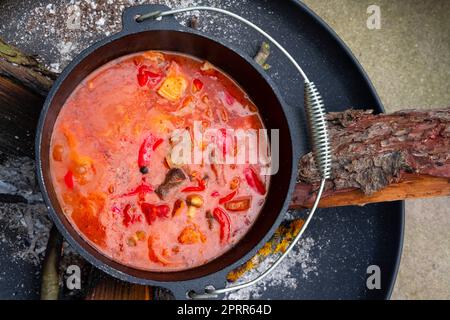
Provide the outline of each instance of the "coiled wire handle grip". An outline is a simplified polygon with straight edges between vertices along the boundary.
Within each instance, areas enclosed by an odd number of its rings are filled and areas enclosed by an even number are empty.
[[[323,101],[317,88],[313,82],[310,82],[303,70],[295,60],[279,43],[263,30],[251,22],[238,15],[223,9],[205,6],[196,6],[192,7],[182,8],[165,11],[157,11],[135,17],[137,22],[141,22],[150,19],[155,19],[170,15],[191,11],[198,11],[202,10],[218,12],[232,17],[244,23],[260,33],[272,42],[292,63],[303,77],[305,82],[304,87],[304,95],[305,109],[307,116],[310,133],[310,137],[313,148],[314,158],[322,179],[317,194],[315,201],[302,228],[282,255],[266,270],[256,278],[250,281],[221,289],[217,289],[211,286],[206,287],[204,293],[198,293],[194,291],[190,291],[186,293],[188,298],[197,299],[202,299],[217,298],[219,294],[222,294],[251,286],[264,278],[279,265],[297,243],[308,226],[317,208],[325,186],[326,179],[331,178],[331,151],[325,116],[325,110]]]

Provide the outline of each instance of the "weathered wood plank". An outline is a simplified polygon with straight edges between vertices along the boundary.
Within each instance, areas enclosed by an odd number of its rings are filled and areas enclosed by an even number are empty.
[[[23,53],[18,49],[6,43],[0,38],[0,76],[11,80],[24,87],[30,91],[45,98],[53,83],[57,76],[56,74],[48,70],[38,62],[36,58]]]
[[[57,75],[46,70],[36,59],[24,54],[16,48],[7,44],[0,39],[0,126],[2,129],[0,136],[0,152],[7,155],[33,156],[34,150],[34,135],[40,111],[48,91]]]
[[[86,300],[153,300],[153,291],[152,287],[133,284],[128,283],[109,278],[105,278],[87,295]]]
[[[44,98],[22,86],[7,78],[0,76],[0,126],[2,129],[0,136],[0,151],[6,155],[19,156],[33,156],[34,152],[34,143],[35,131],[40,110],[44,102]]]

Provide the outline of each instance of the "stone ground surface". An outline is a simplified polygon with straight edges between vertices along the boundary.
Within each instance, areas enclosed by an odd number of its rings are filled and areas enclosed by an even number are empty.
[[[450,12],[450,0],[430,0],[426,1],[410,0],[304,0],[306,4],[329,24],[346,43],[357,57],[373,82],[388,112],[409,108],[432,108],[450,106],[450,20],[447,16]],[[392,299],[450,299],[450,198],[406,201],[406,223],[404,248],[399,274]],[[378,5],[381,10],[381,30],[369,30],[366,25],[368,5]]]

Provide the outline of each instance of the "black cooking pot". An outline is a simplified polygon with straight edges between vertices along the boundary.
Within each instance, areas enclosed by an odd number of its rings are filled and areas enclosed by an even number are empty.
[[[245,54],[227,44],[180,25],[171,17],[166,17],[161,21],[148,20],[140,23],[135,21],[135,16],[157,10],[169,10],[167,6],[153,5],[144,5],[126,9],[123,14],[123,27],[122,31],[91,46],[78,55],[56,80],[47,98],[39,120],[36,142],[37,172],[41,189],[51,217],[66,240],[86,259],[96,267],[119,279],[140,284],[161,286],[170,289],[177,298],[186,298],[186,292],[192,289],[201,292],[208,284],[220,288],[225,285],[227,273],[252,257],[256,252],[272,235],[282,220],[283,214],[287,209],[296,178],[296,164],[303,139],[296,139],[304,130],[299,124],[291,123],[286,114],[284,102],[274,84],[261,67]],[[50,142],[55,122],[65,101],[81,81],[92,72],[109,61],[128,54],[146,50],[156,50],[173,51],[187,54],[209,61],[226,72],[243,88],[258,107],[262,118],[267,129],[279,129],[280,145],[280,167],[278,173],[272,176],[266,202],[253,226],[240,242],[224,254],[204,265],[187,270],[172,272],[154,272],[135,269],[112,260],[95,249],[82,238],[66,217],[59,203],[51,180],[50,167]]]

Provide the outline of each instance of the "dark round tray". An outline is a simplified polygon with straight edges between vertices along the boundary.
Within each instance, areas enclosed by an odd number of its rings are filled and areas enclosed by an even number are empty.
[[[289,266],[289,276],[295,278],[294,285],[290,279],[274,283],[267,282],[257,288],[257,294],[248,296],[263,299],[385,299],[390,297],[398,270],[402,246],[404,222],[404,202],[392,202],[368,205],[363,207],[344,207],[318,210],[303,238],[312,239],[307,263],[298,262]],[[357,109],[373,109],[377,112],[383,112],[383,107],[369,80],[350,51],[330,28],[304,5],[297,1],[248,0],[225,2],[224,7],[245,17],[260,26],[282,44],[297,60],[311,79],[316,83],[323,96],[327,111],[342,111],[350,107]],[[273,48],[269,61],[271,67],[268,71],[290,106],[290,115],[297,121],[303,121],[303,86],[301,77],[281,53]],[[200,13],[201,30],[228,41],[251,55],[255,54],[264,39],[250,29],[228,17]],[[21,298],[37,298],[39,277],[26,274],[37,270],[24,266],[20,273],[9,267],[8,260],[0,258],[0,265],[8,274],[0,279],[0,298],[12,298],[12,293]],[[381,271],[381,289],[369,290],[366,285],[367,269],[371,265],[378,265]],[[22,47],[29,52],[33,52],[52,62],[52,53],[39,43],[41,39],[37,37]],[[17,14],[13,7],[1,4],[3,12],[0,16],[14,19]],[[34,7],[33,1],[25,1],[30,8]],[[0,252],[9,251],[0,245]],[[297,212],[293,216],[300,216],[305,213]],[[92,39],[98,40],[98,35],[93,35]],[[307,139],[305,135],[298,139]],[[206,6],[209,1],[202,1]]]

